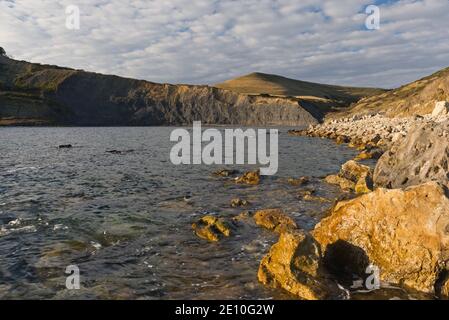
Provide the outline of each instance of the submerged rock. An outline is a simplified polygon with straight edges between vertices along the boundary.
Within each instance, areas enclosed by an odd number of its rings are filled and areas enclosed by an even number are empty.
[[[294,220],[283,212],[281,209],[266,209],[264,210],[260,210],[255,213],[253,217],[256,224],[261,227],[277,232],[281,232],[288,229],[293,228],[298,228]]]
[[[295,179],[297,178],[289,178],[287,181],[290,185],[295,186],[301,186],[309,183],[310,182],[310,178],[305,176]]]
[[[231,233],[231,228],[229,224],[225,222],[222,218],[219,218],[208,215],[203,217],[196,222],[192,224],[192,228],[194,229],[194,233],[199,237],[206,240],[214,242],[219,241],[221,237],[229,237]]]
[[[322,256],[319,244],[308,234],[299,230],[289,230],[289,231],[281,233],[279,241],[273,245],[268,254],[262,260],[258,272],[258,280],[265,285],[275,288],[281,288],[302,299],[315,300],[336,297],[340,292],[335,282],[331,281],[329,276],[326,271],[322,268],[321,263]]]
[[[430,181],[437,181],[449,186],[449,120],[441,123],[430,122],[413,127],[405,138],[394,143],[390,151],[386,152],[379,160],[374,171],[374,182],[379,186],[390,188],[400,188],[419,184]]]
[[[399,189],[391,190],[379,188],[375,191],[348,201],[339,202],[333,209],[330,216],[322,220],[315,228],[312,234],[321,245],[330,264],[340,269],[350,269],[351,273],[362,270],[370,263],[380,267],[380,278],[387,282],[401,285],[428,293],[433,293],[437,282],[447,272],[449,260],[449,192],[446,187],[434,182],[430,182],[418,186],[410,187],[404,190]]]
[[[221,169],[214,172],[213,171],[213,175],[217,176],[226,177],[232,176],[238,174],[238,171],[236,170]]]
[[[242,184],[253,185],[258,185],[260,182],[260,172],[258,169],[257,171],[253,171],[245,172],[243,175],[243,176],[236,178],[236,183]]]
[[[239,198],[235,198],[231,200],[231,207],[238,207],[251,205],[249,204],[251,203],[246,200],[244,200]]]

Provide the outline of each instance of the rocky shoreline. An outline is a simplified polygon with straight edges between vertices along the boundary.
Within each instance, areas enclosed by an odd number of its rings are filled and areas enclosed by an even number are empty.
[[[258,273],[259,281],[269,287],[280,288],[301,299],[348,299],[348,290],[343,284],[353,281],[354,277],[364,280],[371,274],[366,271],[377,267],[380,285],[395,285],[441,299],[449,299],[449,102],[437,102],[433,114],[403,118],[388,118],[380,114],[331,120],[304,130],[289,132],[294,135],[335,139],[337,143],[345,143],[360,150],[361,154],[357,158],[344,164],[338,174],[326,177],[324,181],[340,186],[347,195],[340,201],[336,201],[324,219],[310,232],[300,229],[291,218],[279,209],[260,210],[252,214],[245,212],[243,220],[237,217],[230,221],[207,219],[201,224],[227,237],[232,235],[232,229],[251,218],[257,225],[280,234],[279,240],[261,261]],[[380,158],[373,170],[357,161]],[[211,230],[196,229],[197,235],[206,234]],[[218,236],[214,235],[208,238],[218,242]]]

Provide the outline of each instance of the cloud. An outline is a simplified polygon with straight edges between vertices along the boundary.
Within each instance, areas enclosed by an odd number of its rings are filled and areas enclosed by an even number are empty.
[[[16,58],[36,62],[54,64],[110,74],[115,74],[158,82],[185,83],[213,83],[255,71],[273,73],[310,81],[362,86],[396,87],[447,66],[449,61],[449,0],[405,0],[397,1],[351,0],[330,1],[318,0],[145,0],[130,0],[126,2],[119,0],[0,0],[0,45]],[[381,30],[368,30],[364,27],[366,6],[374,3],[381,7]],[[65,26],[66,17],[65,8],[69,5],[77,5],[81,12],[81,30],[68,30]]]

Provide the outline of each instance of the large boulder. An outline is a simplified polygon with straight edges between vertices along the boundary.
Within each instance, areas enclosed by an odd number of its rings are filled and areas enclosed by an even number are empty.
[[[258,273],[258,279],[265,285],[275,288],[281,288],[301,299],[312,300],[331,298],[335,298],[340,292],[335,282],[332,281],[321,265],[322,256],[319,244],[310,235],[299,230],[291,230],[281,233],[279,240],[270,250],[268,254],[261,261]]]
[[[415,125],[404,139],[399,140],[393,144],[392,148],[381,157],[378,162],[374,171],[374,181],[376,185],[389,188],[400,188],[423,183],[429,181],[437,181],[449,186],[449,120],[441,123],[431,122]]]
[[[435,287],[447,273],[449,266],[449,191],[446,187],[435,182],[430,182],[421,185],[410,187],[404,190],[400,189],[391,190],[380,188],[373,192],[348,201],[339,202],[333,209],[330,216],[322,220],[315,228],[312,234],[321,245],[325,257],[328,257],[326,264],[334,267],[338,270],[357,274],[364,271],[367,265],[371,263],[379,267],[381,279],[390,283],[399,284],[428,293],[434,293]]]

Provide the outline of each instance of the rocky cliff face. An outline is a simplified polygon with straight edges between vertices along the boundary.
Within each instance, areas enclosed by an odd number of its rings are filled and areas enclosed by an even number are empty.
[[[338,117],[352,115],[383,113],[389,117],[402,117],[418,115],[423,115],[431,113],[437,101],[449,101],[449,68],[445,68],[429,76],[390,91],[361,99],[349,109],[339,114],[335,114],[330,117]]]
[[[197,86],[160,84],[51,66],[33,64],[0,57],[0,125],[16,124],[81,125],[187,125],[198,119],[206,124],[257,125],[305,125],[317,123],[316,118],[302,107],[297,100],[289,98],[247,95],[207,86]]]

